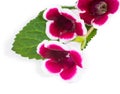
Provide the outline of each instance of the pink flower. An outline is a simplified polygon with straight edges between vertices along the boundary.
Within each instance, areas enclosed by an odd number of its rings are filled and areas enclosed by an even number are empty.
[[[48,21],[46,25],[46,33],[49,38],[55,40],[59,39],[63,39],[64,41],[66,40],[70,40],[74,39],[76,35],[83,35],[83,32],[82,25],[79,19],[80,19],[78,14],[78,19],[71,10],[67,9],[55,8],[51,8],[47,10],[44,13],[44,18]]]
[[[80,13],[80,17],[84,20],[86,24],[90,24],[94,23],[100,25],[104,24],[107,20],[108,19],[108,15],[111,14],[115,13],[117,11],[119,4],[118,0],[79,0],[77,6],[80,10],[85,11],[82,13]]]
[[[82,58],[80,54],[77,50],[71,50],[67,47],[69,46],[63,45],[65,44],[60,43],[57,41],[45,41],[47,40],[44,41],[38,45],[37,52],[40,55],[47,60],[45,60],[45,65],[49,72],[50,71],[52,73],[60,73],[60,76],[65,80],[67,80],[71,78],[75,75],[77,68],[78,65],[81,69],[82,67]]]

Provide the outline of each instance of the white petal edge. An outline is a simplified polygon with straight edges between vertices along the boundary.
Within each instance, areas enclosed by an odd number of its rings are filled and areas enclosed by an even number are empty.
[[[51,73],[46,67],[46,62],[51,59],[46,59],[41,62],[42,64],[41,69],[43,73],[47,76],[55,76],[55,74],[58,75],[58,73]]]
[[[46,22],[46,28],[45,32],[49,39],[50,38],[52,40],[57,40],[59,38],[57,37],[56,37],[51,34],[49,29],[51,24],[53,23],[53,21],[50,21]]]
[[[53,45],[54,44],[58,46],[59,46],[66,51],[69,51],[69,47],[68,47],[64,44],[60,43],[62,42],[54,41],[49,41],[45,43],[45,45],[46,49],[49,45]]]
[[[76,36],[77,36],[75,32],[72,38],[64,39],[65,38],[60,38],[60,42],[65,43],[67,43],[73,40],[73,38],[74,40]]]
[[[60,13],[59,9],[60,11],[61,9],[61,7],[59,6],[53,6],[55,7],[51,6],[53,7],[49,7],[44,11],[43,16],[43,17],[45,20],[49,20],[46,18],[46,15],[50,9],[54,9],[54,8],[58,9],[58,12]]]
[[[48,20],[48,22],[46,23],[46,33],[48,37],[51,39],[56,40],[56,39],[59,39],[58,38],[51,35],[49,32],[49,26],[50,26],[50,24],[54,21],[51,21],[46,18],[46,15],[49,10],[53,8],[57,8],[60,14],[62,14],[62,13],[67,13],[68,15],[72,16],[74,19],[76,19],[76,22],[78,22],[81,23],[82,26],[83,34],[86,34],[87,33],[87,30],[85,26],[84,21],[82,19],[80,19],[80,17],[79,17],[79,11],[77,9],[71,10],[70,9],[64,9],[59,6],[51,7],[46,10],[45,10],[45,12],[43,13],[43,17],[44,19]],[[50,22],[49,21],[50,21]],[[47,33],[48,33],[48,34]],[[74,38],[73,38],[74,39]],[[62,41],[62,40],[61,41]],[[64,40],[63,41],[64,41]]]
[[[80,19],[79,15],[79,11],[76,9],[72,10],[66,9],[61,9],[61,13],[66,13],[71,16],[75,19],[77,20],[75,21],[81,23],[83,32],[83,34],[86,34],[87,33],[87,29],[86,28],[83,20],[81,19]]]
[[[111,18],[113,15],[111,14],[106,15],[108,16],[108,18],[106,22],[104,24],[100,25],[93,22],[95,20],[93,19],[92,23],[93,27],[99,30],[100,29],[104,26],[108,24],[109,24],[109,22]]]
[[[37,53],[40,54],[39,52],[42,45],[48,42],[48,40],[46,40],[42,41],[42,42],[38,44],[37,49]]]

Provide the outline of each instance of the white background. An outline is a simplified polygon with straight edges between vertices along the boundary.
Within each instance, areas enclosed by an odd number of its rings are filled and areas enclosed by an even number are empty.
[[[77,1],[75,0],[1,0],[0,3],[0,94],[120,94],[120,12],[120,8],[117,13],[111,16],[111,17],[107,22],[107,23],[100,27],[97,34],[94,38],[89,44],[89,45],[84,51],[84,67],[80,74],[81,75],[77,81],[71,82],[67,82],[60,79],[60,77],[52,76],[46,76],[42,74],[40,69],[41,65],[39,60],[30,60],[14,53],[15,52],[11,51],[12,44],[16,34],[22,29],[22,27],[32,19],[37,16],[40,11],[50,6],[58,4],[61,5],[73,5]]]

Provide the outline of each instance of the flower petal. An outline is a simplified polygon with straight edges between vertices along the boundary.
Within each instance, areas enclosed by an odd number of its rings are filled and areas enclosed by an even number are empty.
[[[84,12],[86,13],[80,13],[81,20],[82,18],[86,24],[91,24],[91,21],[95,18],[91,15],[90,14],[89,12]]]
[[[79,10],[74,9],[76,10],[64,9],[62,9],[61,12],[62,15],[68,19],[74,22],[77,21],[79,21],[80,17],[79,19]]]
[[[73,66],[73,67],[65,69],[63,69],[63,70],[60,74],[60,76],[63,78],[61,79],[67,80],[71,79],[75,74],[77,69],[76,70],[76,66]]]
[[[53,40],[57,40],[60,34],[59,29],[58,31],[58,27],[57,29],[56,26],[54,22],[50,22],[50,21],[46,23],[46,34],[49,38]]]
[[[82,36],[83,35],[82,24],[78,22],[75,23],[75,28],[74,32],[76,32],[76,34]]]
[[[107,14],[98,18],[95,18],[93,22],[96,24],[100,25],[104,24],[107,20],[108,19],[108,15]]]
[[[82,68],[82,58],[80,54],[78,53],[80,52],[72,51],[74,50],[70,51],[70,55],[72,59],[78,66]]]
[[[80,10],[84,11],[85,10],[86,11],[88,9],[89,5],[90,2],[94,0],[79,0],[77,6]]]
[[[76,19],[74,18],[74,16],[72,17],[73,14],[68,12],[68,13],[67,12],[66,13],[61,13],[63,17],[63,16],[72,21],[76,21]],[[68,13],[69,13],[69,14]]]
[[[75,34],[74,32],[68,32],[70,31],[63,33],[61,33],[60,38],[63,39],[72,40],[74,38]],[[64,32],[64,31],[63,30],[63,32]]]
[[[118,0],[105,0],[108,4],[108,12],[113,13],[115,13],[117,10],[119,6],[119,4]]]
[[[59,73],[60,72],[62,67],[61,67],[60,63],[58,63],[52,60],[48,60],[47,62],[46,60],[46,65],[45,65],[48,70],[49,71],[53,73]]]
[[[55,20],[60,14],[58,10],[58,8],[50,8],[52,9],[48,9],[43,13],[45,14],[43,14],[45,19],[50,20]]]
[[[69,50],[68,47],[60,42],[56,41],[48,41],[50,42],[46,42],[45,45],[46,48],[57,51],[68,51]]]
[[[49,56],[50,50],[46,48],[45,49],[44,43],[47,41],[44,41],[38,45],[37,49],[37,53],[43,57],[44,58],[48,58]]]
[[[46,47],[49,49],[59,51],[63,51],[65,50],[61,47],[55,44],[52,44]]]

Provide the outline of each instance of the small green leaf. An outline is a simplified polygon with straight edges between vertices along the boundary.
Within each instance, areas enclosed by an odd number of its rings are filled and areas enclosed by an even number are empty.
[[[86,35],[82,36],[77,36],[73,41],[77,42],[81,44],[81,50],[85,49],[88,44],[91,40],[97,33],[97,29],[92,26],[86,25],[87,32],[88,31],[89,31]]]
[[[76,9],[76,7],[74,6],[62,6],[62,8],[72,9]]]
[[[24,57],[28,57],[29,59],[33,59],[33,58],[37,59],[41,59],[40,55],[37,54],[36,50],[39,43],[46,39],[48,40],[48,38],[45,33],[46,22],[43,18],[43,12],[45,11],[41,11],[37,17],[29,22],[16,36],[15,40],[13,44],[12,50],[16,52],[18,54],[19,54]]]
[[[97,29],[95,27],[94,30],[87,36],[85,42],[86,40],[86,42],[83,48],[81,49],[85,49],[88,44],[91,40],[97,33]]]

